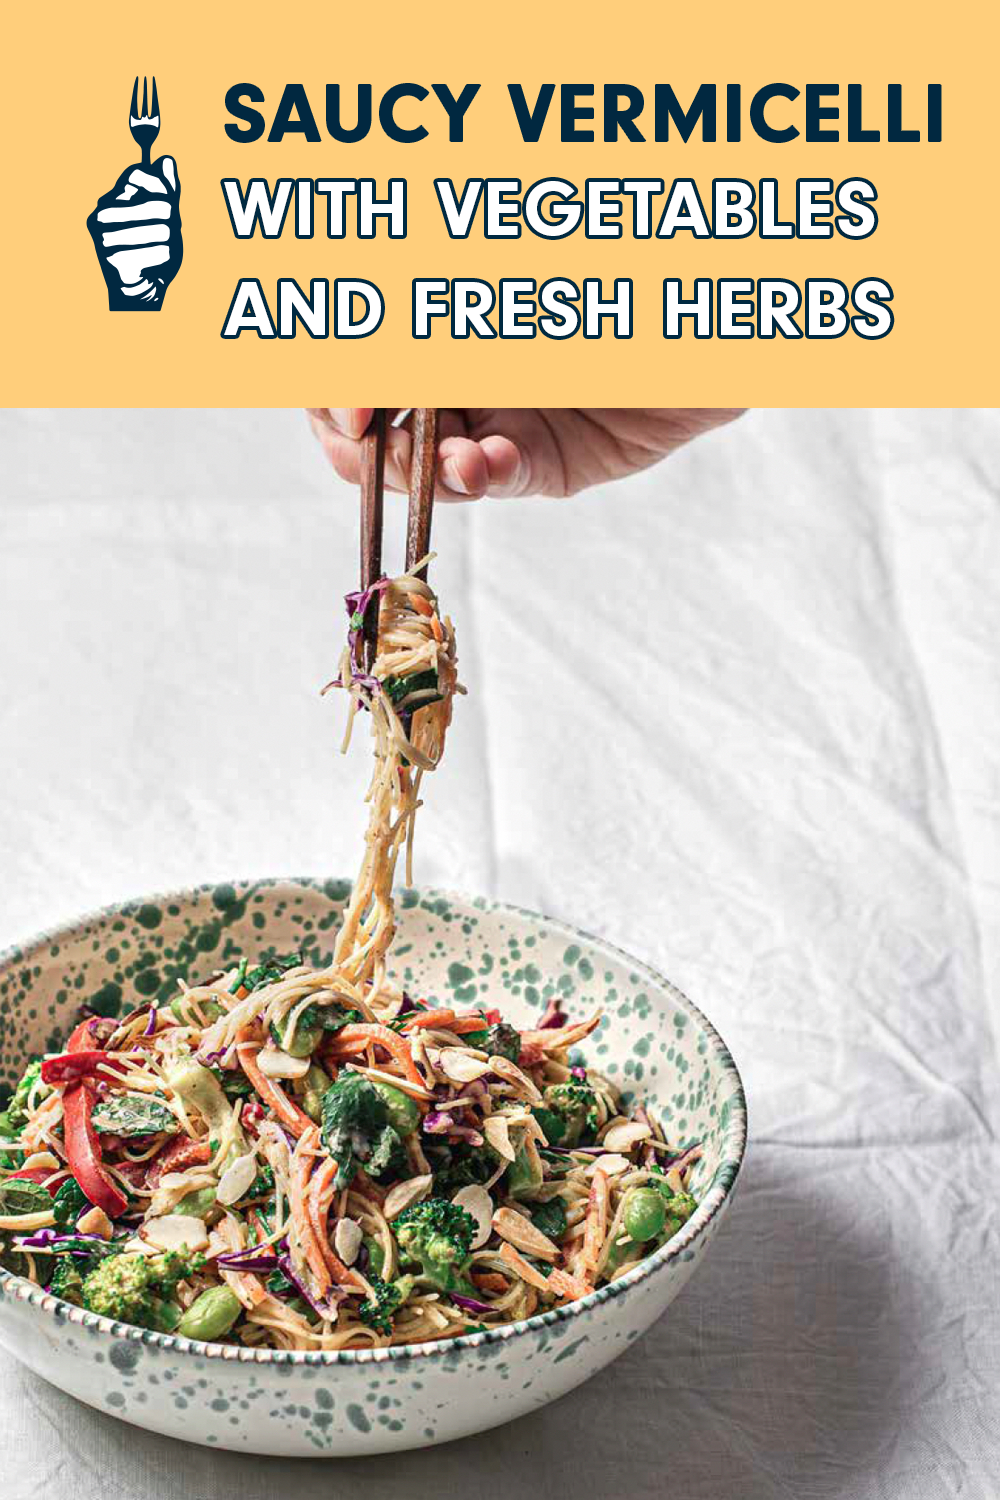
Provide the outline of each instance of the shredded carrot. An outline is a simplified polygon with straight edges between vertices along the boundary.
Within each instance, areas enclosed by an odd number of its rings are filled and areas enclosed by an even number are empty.
[[[306,1204],[307,1188],[316,1153],[319,1147],[319,1133],[310,1121],[309,1130],[303,1132],[293,1157],[293,1170],[290,1183],[290,1208],[302,1249],[315,1280],[319,1296],[324,1296],[332,1284],[332,1279],[322,1247],[311,1223]]]
[[[502,1295],[510,1291],[510,1284],[504,1276],[495,1272],[471,1272],[471,1281],[481,1290]]]
[[[325,1050],[325,1057],[343,1058],[360,1056],[367,1052],[370,1043],[368,1039],[362,1038],[350,1043],[344,1043],[341,1037],[338,1033]]]
[[[426,617],[432,617],[434,613],[432,605],[422,596],[410,592],[407,596],[408,601],[415,611]]]
[[[288,1098],[278,1086],[261,1072],[256,1060],[261,1045],[247,1041],[240,1041],[237,1046],[237,1056],[241,1067],[261,1099],[270,1107],[281,1122],[294,1134],[300,1138],[312,1126],[312,1122],[306,1114]]]
[[[444,642],[444,632],[438,615],[435,613],[431,619],[431,629],[436,641],[440,643]]]
[[[434,1028],[453,1029],[452,1023],[456,1020],[455,1011],[445,1008],[414,1013],[405,1017],[403,1024],[404,1031],[428,1028]]]
[[[404,1038],[387,1027],[377,1023],[351,1023],[340,1030],[337,1034],[337,1049],[341,1044],[348,1045],[359,1040],[376,1042],[391,1054],[399,1064],[408,1080],[422,1088],[426,1087],[424,1081],[416,1067],[409,1048]]]
[[[335,1193],[334,1181],[337,1173],[337,1163],[328,1158],[323,1161],[314,1174],[308,1190],[308,1212],[310,1225],[329,1270],[338,1284],[359,1289],[363,1288],[363,1283],[338,1257],[329,1242],[329,1234],[327,1222],[330,1204]]]
[[[486,1029],[488,1024],[483,1016],[474,1014],[458,1016],[448,1029],[459,1035]]]
[[[458,1035],[485,1029],[488,1024],[482,1015],[473,1014],[458,1016],[453,1010],[442,1008],[407,1015],[403,1022],[403,1031],[432,1028],[449,1030]]]
[[[610,1195],[608,1177],[601,1169],[597,1169],[593,1175],[585,1218],[585,1226],[582,1246],[574,1269],[589,1281],[593,1280],[601,1250],[607,1233]]]
[[[522,1058],[526,1049],[533,1054],[537,1051],[543,1056],[547,1053],[577,1044],[593,1031],[599,1024],[602,1018],[603,1012],[599,1010],[586,1021],[570,1025],[539,1030],[526,1031],[522,1033]]]
[[[255,1274],[217,1265],[216,1268],[221,1278],[237,1296],[243,1305],[251,1309],[265,1299],[268,1294],[263,1284]],[[243,1236],[235,1221],[227,1213],[217,1224],[214,1231],[229,1251],[238,1251],[244,1248]]]
[[[360,1196],[369,1200],[377,1207],[381,1208],[387,1194],[387,1190],[381,1187],[366,1175],[363,1169],[359,1168],[351,1185],[352,1190]]]

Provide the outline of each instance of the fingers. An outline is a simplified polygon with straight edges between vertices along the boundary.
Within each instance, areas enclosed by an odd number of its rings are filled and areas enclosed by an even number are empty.
[[[492,436],[479,441],[455,434],[443,437],[439,445],[435,497],[442,500],[463,500],[523,493],[528,484],[529,467],[516,444],[506,437]],[[351,485],[361,483],[360,439],[371,420],[373,409],[322,409],[308,409],[311,425],[338,475]],[[407,491],[413,440],[406,428],[390,426],[387,433],[385,473],[386,490]],[[392,409],[390,419],[400,409]]]

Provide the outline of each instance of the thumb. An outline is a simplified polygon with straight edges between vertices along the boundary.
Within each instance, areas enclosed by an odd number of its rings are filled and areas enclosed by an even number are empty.
[[[169,154],[157,159],[152,168],[164,179],[168,186],[175,195],[179,195],[179,179],[175,160]]]

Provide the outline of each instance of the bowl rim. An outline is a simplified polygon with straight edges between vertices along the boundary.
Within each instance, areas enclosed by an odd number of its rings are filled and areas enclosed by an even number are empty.
[[[665,992],[701,1028],[732,1090],[723,1101],[731,1106],[714,1181],[683,1228],[661,1248],[622,1277],[573,1302],[500,1327],[430,1342],[378,1348],[298,1351],[221,1344],[138,1328],[72,1305],[19,1276],[0,1268],[0,1304],[7,1296],[54,1317],[100,1333],[174,1353],[255,1364],[333,1366],[443,1358],[458,1351],[474,1350],[572,1321],[610,1301],[626,1297],[632,1289],[657,1274],[701,1240],[732,1197],[745,1158],[748,1135],[747,1101],[742,1077],[727,1044],[704,1012],[656,968],[607,940],[559,918],[500,899],[438,887],[418,886],[399,888],[415,892],[420,899],[444,899],[483,911],[506,913],[540,922],[575,941],[584,943],[630,966],[630,970]],[[94,909],[70,921],[39,932],[0,951],[0,971],[40,945],[67,938],[94,923],[126,914],[147,903],[181,903],[210,894],[221,886],[255,890],[291,886],[326,893],[332,883],[350,888],[350,882],[337,878],[289,875],[216,881],[120,900]],[[717,1181],[723,1167],[731,1169]]]

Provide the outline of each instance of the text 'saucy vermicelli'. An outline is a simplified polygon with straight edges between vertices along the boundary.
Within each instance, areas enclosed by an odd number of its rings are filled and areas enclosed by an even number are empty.
[[[266,949],[181,990],[168,1006],[143,1005],[114,1020],[84,1010],[63,1051],[32,1062],[0,1117],[0,1264],[68,1300],[124,1322],[199,1338],[295,1351],[420,1343],[501,1325],[580,1298],[647,1257],[681,1227],[695,1208],[688,1177],[700,1147],[670,1145],[656,1119],[639,1105],[624,1113],[616,1088],[574,1051],[600,1023],[600,1013],[572,1019],[552,1000],[531,1029],[518,1030],[491,1006],[458,1011],[397,990],[386,975],[394,928],[393,883],[399,852],[406,848],[407,880],[422,779],[440,763],[458,684],[455,632],[426,582],[407,575],[348,596],[349,636],[337,682],[351,697],[348,732],[366,715],[375,748],[364,856],[328,967]],[[362,668],[361,629],[365,608],[378,606],[377,654],[370,673]]]

